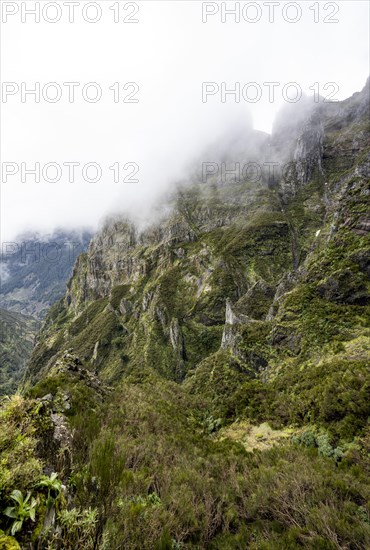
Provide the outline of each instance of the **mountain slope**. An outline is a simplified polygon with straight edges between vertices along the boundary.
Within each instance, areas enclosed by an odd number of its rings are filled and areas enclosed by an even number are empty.
[[[40,323],[31,317],[27,317],[18,313],[10,312],[0,308],[0,395],[10,394],[14,393],[19,383],[22,374],[31,355],[36,335],[40,327]]]
[[[40,236],[36,234],[27,234],[18,236],[15,242],[2,243],[0,302],[0,306],[12,311],[34,316],[39,319],[44,318],[49,307],[64,295],[66,283],[70,276],[77,256],[86,249],[91,238],[91,234],[87,231],[80,233],[72,231],[68,232],[59,230],[48,236]]]
[[[57,472],[67,488],[55,492],[49,508],[38,508],[38,529],[23,530],[18,540],[28,544],[32,534],[38,545],[59,548],[160,549],[273,549],[290,548],[361,549],[370,546],[369,509],[369,392],[370,340],[369,231],[368,204],[370,171],[369,82],[362,92],[339,104],[322,103],[300,115],[280,118],[271,137],[252,134],[239,136],[233,146],[221,144],[203,157],[216,163],[275,162],[282,169],[273,175],[264,169],[258,182],[249,175],[235,182],[231,177],[223,178],[219,172],[203,181],[201,161],[186,181],[173,192],[150,226],[141,229],[129,220],[113,219],[93,238],[87,251],[78,257],[65,297],[52,307],[39,337],[22,387],[24,399],[5,405],[2,420],[4,433],[19,430],[18,417],[25,417],[24,429],[33,435],[28,442],[36,462],[30,473],[23,461],[13,474],[9,447],[15,457],[20,453],[17,436],[5,441],[1,491],[6,506],[12,488],[37,488],[44,463],[44,473]],[[40,503],[45,502],[46,495],[41,488],[35,490]],[[10,527],[7,518],[0,526]]]
[[[87,231],[83,233],[56,231],[53,235],[41,237],[35,234],[29,234],[17,237],[16,242],[2,243],[0,299],[0,320],[3,331],[3,337],[0,342],[0,394],[10,394],[15,391],[31,354],[36,334],[40,325],[40,320],[44,318],[51,305],[62,297],[65,292],[66,284],[72,272],[73,265],[78,254],[85,250],[91,237]]]
[[[144,364],[156,368],[167,377],[180,381],[203,360],[221,347],[239,360],[247,372],[257,374],[261,367],[270,374],[284,361],[309,361],[318,351],[323,359],[323,345],[327,344],[330,357],[330,330],[324,335],[312,319],[312,340],[300,312],[311,296],[321,323],[333,324],[334,333],[340,333],[339,318],[346,314],[350,329],[339,337],[345,340],[364,335],[369,302],[368,267],[368,223],[366,203],[369,172],[369,129],[362,110],[354,110],[359,101],[357,94],[353,99],[337,106],[323,104],[311,115],[297,139],[291,167],[283,179],[273,185],[268,181],[221,184],[216,178],[207,182],[194,181],[181,189],[171,198],[172,213],[141,233],[133,223],[117,220],[108,225],[91,242],[88,253],[79,257],[65,298],[52,313],[31,365],[31,372],[46,364],[42,355],[55,356],[68,345],[107,381]],[[254,333],[259,330],[270,337],[264,353],[254,351],[252,346],[247,356],[239,350],[236,342],[239,326]],[[54,334],[53,324],[69,328],[48,346],[48,333]],[[277,151],[283,146],[273,134],[269,149]],[[293,300],[296,313],[285,313]],[[367,87],[362,93],[362,105],[367,102]],[[231,320],[225,319],[227,298]],[[317,350],[311,344],[315,339]]]

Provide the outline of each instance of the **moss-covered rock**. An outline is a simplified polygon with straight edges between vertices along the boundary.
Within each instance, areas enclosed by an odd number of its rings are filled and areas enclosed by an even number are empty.
[[[5,533],[4,532],[0,530],[0,550],[21,550],[21,548],[19,544],[15,538],[11,536],[5,535]]]

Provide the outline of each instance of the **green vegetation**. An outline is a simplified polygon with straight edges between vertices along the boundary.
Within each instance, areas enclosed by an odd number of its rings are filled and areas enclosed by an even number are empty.
[[[11,394],[15,392],[21,378],[24,373],[27,363],[31,356],[36,334],[40,327],[40,323],[33,318],[5,310],[0,308],[0,395]]]
[[[31,499],[31,492],[27,493],[26,498],[22,495],[21,491],[17,490],[13,490],[9,497],[14,502],[14,506],[9,506],[3,511],[4,515],[14,520],[11,527],[11,535],[13,535],[22,529],[24,522],[28,520],[35,521],[35,518],[37,502],[33,496]]]
[[[165,380],[153,371],[142,371],[119,385],[107,401],[100,405],[95,401],[95,414],[90,407],[81,407],[74,413],[67,409],[66,414],[75,433],[72,448],[74,464],[68,475],[64,475],[66,490],[74,500],[74,507],[67,507],[64,499],[56,508],[55,524],[46,528],[49,494],[55,500],[61,492],[61,485],[55,474],[47,478],[38,471],[34,475],[11,480],[23,493],[32,490],[35,497],[35,522],[42,526],[38,535],[39,541],[47,541],[51,548],[93,548],[97,539],[101,548],[210,548],[221,549],[247,546],[253,548],[331,548],[342,547],[365,548],[370,542],[370,524],[366,505],[370,496],[367,476],[370,442],[368,429],[351,444],[340,444],[325,432],[312,427],[294,430],[276,445],[261,451],[247,452],[239,442],[218,435],[220,424],[209,416],[210,401],[207,396],[192,396],[184,386]],[[17,407],[11,402],[4,404],[4,419],[7,429],[19,416],[19,407],[27,407],[27,402],[18,400]],[[5,531],[12,531],[12,520],[5,515],[0,527]],[[1,502],[8,506],[12,493],[9,489],[2,493]],[[34,524],[25,516],[29,529]],[[263,431],[255,437],[263,438]]]
[[[0,547],[84,550],[272,550],[361,550],[370,547],[370,408],[370,303],[366,160],[370,131],[345,104],[343,116],[322,113],[325,176],[317,166],[309,165],[310,181],[295,166],[288,181],[205,185],[196,179],[169,199],[174,210],[160,222],[141,233],[127,221],[111,221],[78,260],[65,297],[50,309],[17,394],[1,399],[0,413]]]

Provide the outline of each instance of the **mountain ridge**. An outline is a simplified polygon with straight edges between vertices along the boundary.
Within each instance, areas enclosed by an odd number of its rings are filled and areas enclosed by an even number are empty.
[[[118,286],[138,282],[138,286],[145,284],[146,275],[159,261],[162,267],[157,269],[159,279],[152,291],[149,286],[140,294],[142,303],[135,305],[135,315],[140,316],[140,309],[144,315],[154,301],[159,302],[150,308],[153,320],[170,336],[171,313],[166,312],[166,306],[155,295],[161,290],[161,271],[170,268],[181,270],[180,263],[188,264],[190,271],[183,274],[195,295],[194,300],[198,303],[191,306],[196,321],[202,321],[197,309],[207,309],[208,291],[204,292],[203,305],[201,294],[212,282],[218,269],[220,278],[232,277],[232,290],[223,289],[223,305],[213,307],[212,315],[203,315],[204,325],[224,325],[226,297],[236,302],[247,292],[251,293],[258,280],[277,289],[281,278],[301,267],[305,258],[318,243],[323,243],[324,233],[329,231],[328,239],[332,239],[335,229],[332,222],[329,230],[325,219],[338,214],[338,205],[353,178],[368,177],[368,159],[354,166],[355,151],[369,147],[369,133],[356,126],[363,114],[364,105],[368,87],[367,83],[364,91],[339,105],[320,104],[304,125],[296,146],[286,177],[273,184],[267,180],[256,183],[220,183],[218,175],[205,182],[195,182],[173,193],[173,211],[159,223],[140,232],[133,223],[122,221],[109,222],[93,239],[86,255],[81,255],[76,264],[63,306],[66,312],[76,314],[93,300],[109,300],[112,294],[119,292]],[[354,108],[357,114],[351,123],[353,134],[336,141],[335,133],[329,132],[323,145],[323,120],[331,120],[333,110],[346,120]],[[246,242],[238,243],[239,236],[251,238],[251,243],[259,242],[260,272],[254,275],[252,266],[245,267],[236,261],[235,251],[243,255]],[[315,196],[315,202],[304,194],[308,181]],[[124,296],[128,289],[122,288],[121,310],[130,299]],[[338,161],[342,175],[347,169],[352,171],[337,182]],[[186,259],[186,247],[194,248],[194,255]],[[295,197],[298,193],[306,202],[304,209]],[[242,262],[255,263],[248,252]],[[270,270],[265,268],[263,254],[270,260]],[[213,283],[216,296],[220,286],[219,281]],[[275,305],[271,302],[266,313],[273,311]],[[352,155],[347,161],[346,153],[349,147]],[[193,315],[190,311],[181,313],[184,317]],[[225,252],[229,249],[233,257],[228,258]],[[332,166],[332,149],[336,155]],[[291,265],[291,270],[285,270],[287,263]],[[261,246],[261,238],[264,242],[265,252]],[[272,148],[278,148],[272,139]],[[317,124],[322,127],[319,132],[316,128]],[[331,116],[324,116],[328,110]],[[222,244],[218,247],[219,237]],[[212,268],[212,274],[206,272]]]

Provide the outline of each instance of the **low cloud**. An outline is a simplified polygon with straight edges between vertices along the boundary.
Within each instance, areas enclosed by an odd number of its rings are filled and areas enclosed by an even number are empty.
[[[335,82],[338,87],[336,98],[343,99],[362,88],[368,72],[367,36],[368,5],[364,2],[341,2],[337,24],[315,23],[306,2],[301,2],[303,13],[301,21],[289,24],[278,11],[272,24],[266,14],[255,24],[229,19],[223,24],[219,13],[211,17],[207,23],[202,22],[202,2],[155,2],[139,2],[138,24],[113,23],[108,7],[99,22],[92,24],[79,20],[72,24],[62,19],[53,25],[44,21],[22,23],[18,14],[3,25],[4,63],[2,79],[17,85],[2,105],[3,131],[2,162],[13,162],[19,170],[2,184],[1,219],[1,240],[10,240],[24,230],[51,232],[57,225],[68,228],[89,227],[96,229],[108,214],[121,212],[142,220],[148,217],[153,204],[177,181],[186,179],[190,166],[199,161],[203,151],[219,151],[228,146],[238,148],[252,127],[262,132],[271,132],[274,117],[287,101],[283,93],[294,93],[286,87],[293,81],[307,94],[323,93],[328,83]],[[256,103],[234,95],[231,90],[243,89],[247,83],[255,83],[263,93]],[[26,90],[36,89],[35,82],[40,84],[40,103],[35,102],[31,93],[22,99],[22,82],[27,83]],[[97,183],[85,180],[94,178],[94,166],[84,174],[83,168],[90,163],[100,166],[101,176]],[[58,182],[45,181],[44,174],[51,180],[55,177],[55,166],[45,171],[50,162],[62,168],[62,174]],[[205,99],[202,93],[204,82],[214,83],[216,92]],[[26,171],[34,169],[36,162],[40,164],[40,183],[34,183],[34,176]],[[96,103],[87,101],[83,95],[93,98],[98,85],[103,95]],[[57,102],[44,101],[43,94],[49,98],[60,89],[63,93]],[[265,82],[276,83],[273,102]],[[76,83],[74,100],[70,102],[71,81]],[[76,163],[73,181],[70,176],[70,163]],[[22,162],[26,172],[22,183]],[[139,102],[123,103],[128,98]]]

